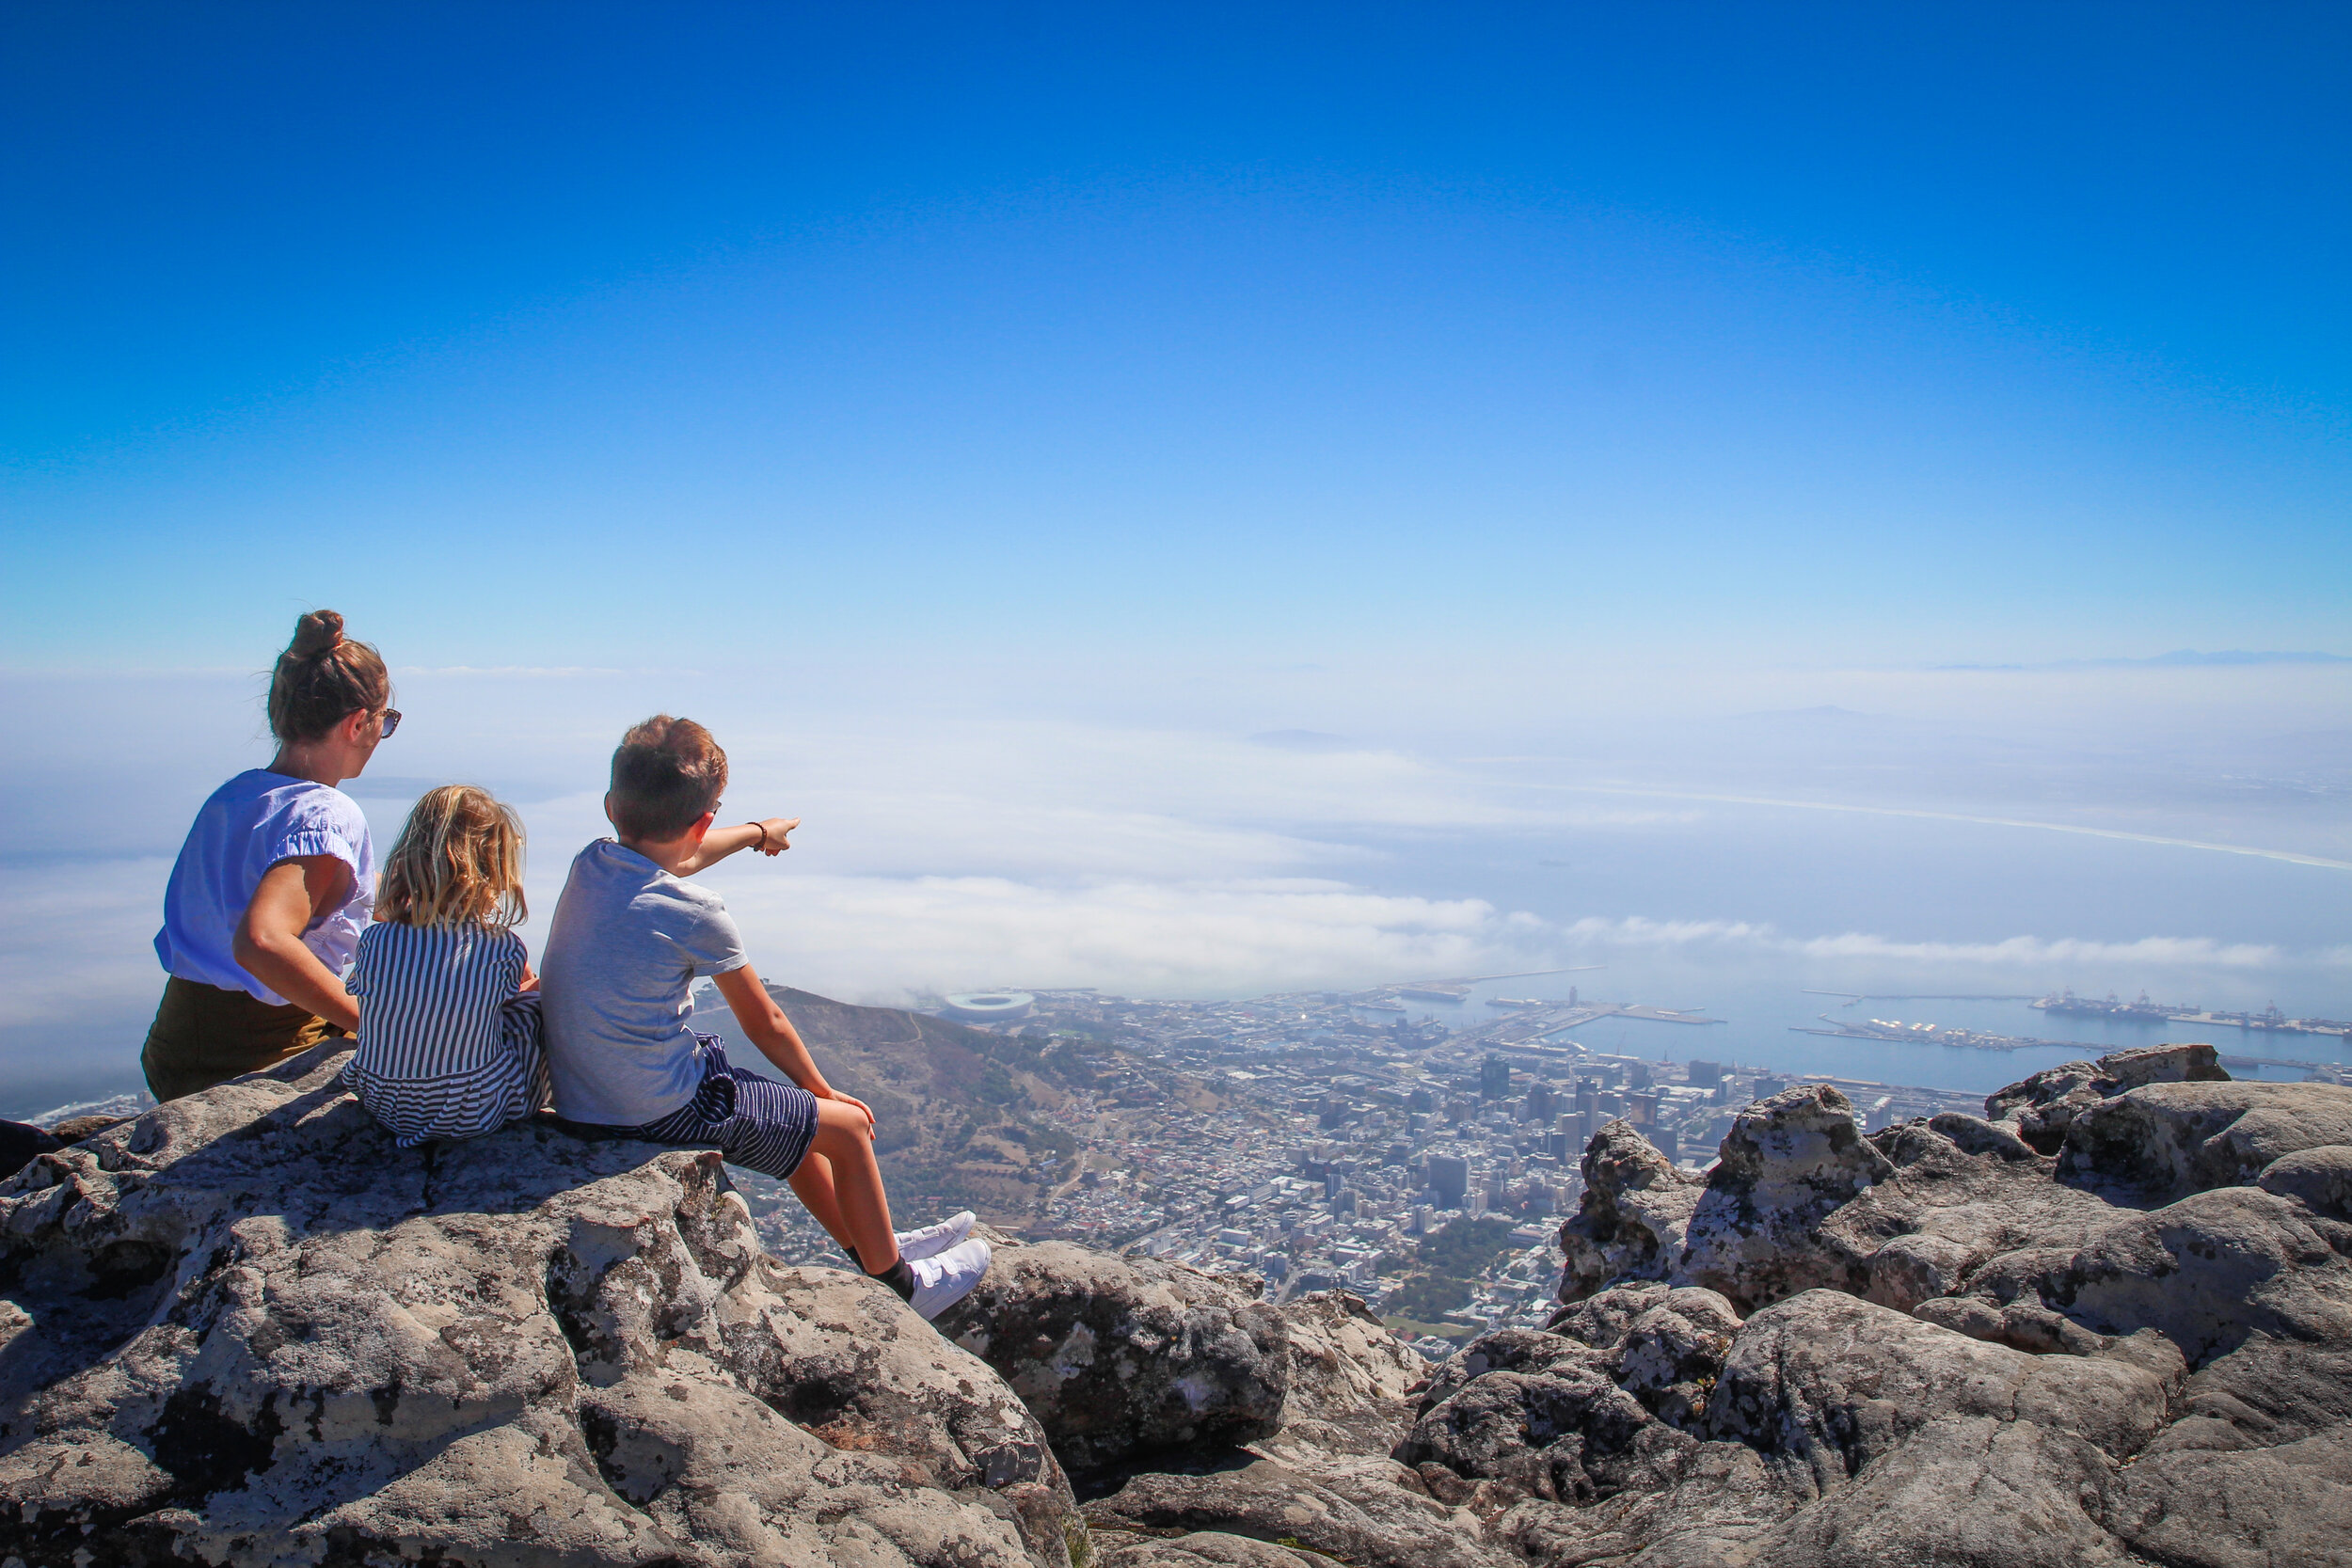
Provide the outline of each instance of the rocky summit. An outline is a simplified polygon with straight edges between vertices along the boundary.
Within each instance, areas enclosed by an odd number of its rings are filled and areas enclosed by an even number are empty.
[[[1992,1097],[1984,1117],[1948,1114],[1865,1135],[1835,1089],[1800,1086],[1748,1107],[1703,1176],[1676,1170],[1625,1123],[1604,1127],[1585,1152],[1583,1208],[1563,1229],[1562,1306],[1546,1328],[1490,1333],[1431,1370],[1343,1292],[1270,1306],[1252,1279],[1003,1238],[990,1280],[934,1329],[872,1281],[772,1260],[714,1155],[577,1138],[544,1117],[476,1142],[399,1151],[335,1083],[342,1057],[324,1050],[44,1152],[0,1187],[0,1559],[14,1564],[812,1564],[1149,1568],[1505,1568],[1509,1565],[2299,1565],[2352,1562],[2352,1088],[2229,1082],[2206,1047],[2163,1047],[2057,1069]]]

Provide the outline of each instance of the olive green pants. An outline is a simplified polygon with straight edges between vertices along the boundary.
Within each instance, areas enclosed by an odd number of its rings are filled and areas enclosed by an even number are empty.
[[[244,991],[222,989],[175,976],[169,977],[142,1052],[142,1065],[149,1087],[159,1102],[188,1096],[231,1078],[272,1067],[341,1032],[296,1005],[269,1005]]]

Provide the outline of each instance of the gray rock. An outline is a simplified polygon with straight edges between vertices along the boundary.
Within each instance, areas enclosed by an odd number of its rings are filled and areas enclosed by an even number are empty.
[[[1662,1281],[1633,1280],[1616,1284],[1562,1307],[1549,1320],[1548,1330],[1554,1335],[1567,1337],[1596,1349],[1613,1349],[1621,1344],[1637,1318],[1667,1297],[1673,1288]],[[1475,1352],[1502,1340],[1500,1333],[1472,1342],[1465,1351]],[[1459,1354],[1447,1363],[1450,1368],[1464,1359]]]
[[[1318,1555],[1225,1532],[1197,1532],[1168,1538],[1145,1537],[1107,1530],[1098,1536],[1096,1562],[1100,1568],[1325,1568],[1327,1560]]]
[[[1351,1291],[1332,1291],[1301,1295],[1279,1308],[1290,1351],[1290,1373],[1282,1417],[1284,1423],[1303,1418],[1331,1418],[1352,1416],[1365,1408],[1405,1399],[1407,1390],[1426,1374],[1426,1364]]]
[[[1613,1366],[1613,1356],[1595,1354],[1595,1347],[1565,1335],[1512,1327],[1477,1338],[1438,1366],[1420,1402],[1423,1413],[1475,1379],[1495,1370],[1540,1372],[1558,1363],[1600,1367]],[[1666,1286],[1641,1287],[1651,1292],[1645,1305],[1664,1299]],[[1610,1348],[1622,1341],[1621,1332]]]
[[[1973,1155],[1991,1153],[2011,1161],[2029,1161],[2042,1157],[2042,1153],[2023,1139],[2011,1123],[1991,1121],[1956,1112],[1942,1112],[1927,1120],[1929,1129],[1948,1138],[1963,1153]]]
[[[1660,1418],[1677,1427],[1692,1428],[1704,1414],[1709,1393],[1718,1379],[1740,1323],[1728,1302],[1715,1291],[1692,1287],[1674,1290],[1631,1323],[1617,1354],[1616,1381]]]
[[[1947,1296],[1957,1290],[1971,1268],[1983,1259],[1983,1248],[1947,1235],[1926,1231],[1899,1234],[1881,1245],[1867,1260],[1867,1279],[1864,1293],[1867,1299],[1899,1311],[1908,1311],[1934,1298]]]
[[[1913,1317],[1975,1338],[2003,1345],[2033,1354],[2096,1354],[2111,1347],[2112,1338],[2093,1333],[2069,1319],[2036,1304],[2020,1301],[2001,1307],[1976,1297],[1930,1299],[1912,1308]]]
[[[2129,1561],[2121,1544],[2102,1524],[2115,1470],[2109,1456],[2078,1435],[2035,1422],[1976,1415],[1938,1418],[1751,1547],[1756,1568],[1838,1568],[1866,1564],[1932,1564],[1972,1568],[2071,1568]]]
[[[945,1341],[882,1288],[842,1272],[785,1270],[764,1256],[715,1155],[575,1139],[540,1121],[466,1144],[400,1151],[334,1081],[344,1056],[323,1050],[154,1111],[38,1161],[0,1188],[0,1236],[8,1277],[0,1388],[0,1548],[28,1562],[192,1560],[221,1565],[425,1557],[439,1562],[1065,1564],[1081,1525],[1041,1427],[986,1366]]]
[[[2177,1449],[2147,1457],[2123,1473],[2109,1503],[2109,1523],[2115,1531],[2146,1560],[2190,1568],[2339,1568],[2352,1563],[2352,1430],[2340,1426],[2274,1447],[2231,1449]]]
[[[2037,1244],[2080,1245],[2130,1212],[2099,1195],[2053,1181],[2054,1162],[1973,1135],[1987,1125],[1970,1118],[1938,1117],[1934,1122],[1900,1124],[1872,1136],[1871,1141],[1891,1162],[1895,1171],[1823,1219],[1806,1243],[1827,1260],[1847,1262],[1847,1287],[1898,1311],[1964,1288],[1973,1272],[1993,1257]],[[1959,1138],[1947,1129],[1957,1120]]]
[[[61,1119],[49,1128],[50,1134],[61,1144],[69,1145],[81,1142],[97,1133],[132,1118],[102,1114],[92,1114]]]
[[[1115,1493],[1086,1504],[1087,1519],[1102,1529],[1224,1532],[1299,1546],[1361,1568],[1502,1568],[1506,1559],[1485,1544],[1476,1518],[1400,1485],[1357,1487],[1344,1492],[1327,1481],[1270,1460],[1251,1460],[1235,1467],[1204,1474],[1146,1473],[1134,1477]]]
[[[1718,1291],[1747,1311],[1818,1285],[1858,1290],[1853,1262],[1835,1248],[1818,1245],[1820,1222],[1866,1189],[1894,1174],[1893,1164],[1861,1135],[1847,1099],[1833,1086],[1813,1084],[1786,1090],[1740,1113],[1688,1223],[1685,1252],[1669,1277]]]
[[[2352,1220],[2352,1144],[2333,1144],[2304,1148],[2280,1157],[2263,1169],[2256,1182],[2262,1189],[2279,1196],[2298,1198],[2319,1213],[2340,1220]]]
[[[1335,1290],[1300,1296],[1279,1308],[1289,1348],[1289,1383],[1277,1434],[1289,1448],[1307,1443],[1331,1453],[1387,1455],[1409,1426],[1414,1412],[1406,1392],[1425,1378],[1428,1365],[1377,1319],[1359,1296]]]
[[[1708,1408],[1706,1430],[1710,1436],[1743,1441],[1804,1468],[1817,1491],[1826,1494],[1896,1449],[1930,1422],[1953,1417],[2025,1421],[2079,1437],[2118,1461],[2137,1453],[2166,1425],[2169,1390],[2162,1376],[2124,1359],[2032,1354],[1969,1338],[1833,1291],[1812,1291],[1755,1315],[1742,1326]]]
[[[2206,1428],[2175,1438],[2171,1430],[2150,1451],[2180,1442],[2188,1446],[2241,1448],[2284,1444],[2352,1424],[2352,1343],[2284,1340],[2255,1333],[2227,1354],[2214,1358],[2187,1378],[2177,1403],[2184,1416],[2227,1426],[2227,1436]]]
[[[2097,1333],[2122,1337],[2149,1328],[2163,1334],[2196,1367],[2237,1345],[2252,1333],[2312,1343],[2340,1342],[2352,1334],[2352,1227],[2312,1215],[2299,1204],[2252,1188],[2201,1192],[2158,1210],[2122,1219],[2078,1250],[2031,1249],[1994,1259],[1972,1278],[1968,1292],[2005,1304],[2022,1300],[2055,1309]]]
[[[1289,1330],[1279,1313],[1242,1285],[1159,1259],[1116,1259],[1058,1242],[1002,1249],[982,1286],[939,1323],[942,1330],[1001,1374],[1041,1421],[1063,1465],[1087,1474],[1151,1454],[1193,1447],[1237,1444],[1272,1433],[1279,1423],[1290,1379]]]
[[[2117,1185],[2161,1201],[2194,1192],[2254,1182],[2264,1169],[2284,1156],[2324,1146],[2352,1144],[2352,1087],[2320,1083],[2163,1083],[2135,1089],[2080,1111],[2068,1128],[2058,1167],[2061,1180]]]
[[[1760,1105],[1698,1195],[1623,1130],[1587,1150],[1597,1190],[1565,1233],[1564,1306],[1544,1333],[1515,1329],[1481,1338],[1438,1371],[1399,1454],[1433,1496],[1482,1519],[1486,1541],[1530,1562],[1826,1568],[1852,1565],[2341,1561],[2352,1501],[2352,1223],[2345,1222],[2344,1090],[2226,1082],[2202,1050],[2166,1049],[2074,1065],[1994,1099],[2012,1122],[1948,1115],[1857,1138],[1827,1097],[1802,1091],[1785,1106]],[[1687,1306],[1703,1283],[1720,1312]]]
[[[1613,1119],[1597,1132],[1583,1154],[1581,1166],[1584,1187],[1578,1214],[1564,1224],[1559,1236],[1566,1260],[1557,1299],[1573,1304],[1618,1279],[1662,1278],[1680,1262],[1692,1212],[1705,1190],[1700,1177],[1680,1171],[1629,1122]]]
[[[1751,1561],[1755,1544],[1800,1504],[1754,1448],[1735,1442],[1698,1442],[1680,1452],[1671,1481],[1653,1489],[1629,1489],[1579,1507],[1528,1498],[1486,1524],[1488,1539],[1510,1547],[1526,1562],[1539,1564],[1638,1563],[1646,1568],[1724,1568]]]
[[[1688,1448],[1693,1440],[1657,1422],[1645,1406],[1596,1364],[1564,1361],[1538,1372],[1489,1371],[1427,1410],[1396,1451],[1397,1460],[1414,1466],[1440,1465],[1461,1479],[1502,1481],[1527,1495],[1564,1501],[1586,1501],[1613,1495],[1640,1480],[1658,1447]]]
[[[2190,1376],[2175,1403],[2181,1414],[2126,1472],[2111,1509],[2111,1527],[2138,1550],[2161,1561],[2248,1568],[2258,1563],[2352,1563],[2352,1344],[2276,1339],[2258,1332]]]
[[[2082,1110],[2133,1088],[2154,1083],[2229,1082],[2213,1047],[2202,1044],[2169,1044],[2122,1051],[2090,1061],[2069,1062],[2001,1089],[1986,1099],[1987,1116],[1993,1122],[2014,1120],[2021,1139],[2044,1155],[2057,1153],[2071,1123]]]

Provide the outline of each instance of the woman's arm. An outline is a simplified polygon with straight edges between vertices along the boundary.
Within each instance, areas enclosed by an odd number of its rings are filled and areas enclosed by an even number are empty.
[[[855,1107],[866,1115],[870,1136],[873,1114],[863,1102],[832,1088],[825,1081],[792,1023],[761,985],[749,963],[715,976],[714,983],[752,1041],[791,1081],[821,1100],[831,1099]]]
[[[342,981],[301,940],[317,918],[347,902],[354,882],[350,865],[331,855],[312,855],[281,861],[265,872],[232,938],[232,955],[238,964],[271,990],[350,1034],[358,1027],[358,1009]]]
[[[675,876],[690,876],[746,847],[757,847],[771,858],[791,847],[787,836],[799,826],[800,818],[771,818],[754,823],[708,830],[694,852],[674,869]]]

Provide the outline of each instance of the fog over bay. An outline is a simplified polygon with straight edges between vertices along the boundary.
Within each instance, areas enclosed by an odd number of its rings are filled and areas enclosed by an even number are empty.
[[[764,974],[843,999],[887,1003],[981,986],[1087,986],[1135,995],[1239,995],[1601,963],[1587,993],[1716,1011],[1732,1024],[1728,1041],[1629,1026],[1626,1048],[1803,1066],[1808,990],[2032,994],[2058,988],[2332,1017],[2352,1013],[2352,848],[2343,782],[2350,736],[2326,723],[2352,696],[2352,669],[2310,664],[2038,671],[1784,672],[1742,676],[1739,697],[1803,705],[1709,713],[1713,683],[1603,673],[1574,710],[1573,668],[1528,678],[1518,706],[1482,685],[1449,705],[1412,686],[1346,670],[1061,673],[845,673],[819,695],[764,695],[810,673],[750,668],[663,672],[399,670],[405,726],[352,789],[387,842],[417,791],[448,779],[482,782],[519,807],[532,836],[530,939],[543,932],[570,854],[601,831],[602,768],[621,726],[660,708],[709,721],[734,761],[725,811],[802,815],[795,850],[776,863],[742,858],[707,874],[737,913]],[[16,676],[0,689],[12,730],[81,736],[68,767],[21,751],[0,775],[11,809],[0,832],[0,1076],[17,1111],[135,1082],[135,1049],[161,981],[149,946],[170,857],[198,802],[228,772],[266,760],[250,674]],[[1954,1083],[2010,1073],[2010,1059],[1891,1049],[1878,1066],[1890,1081]],[[2289,1054],[2338,1055],[2335,1041],[2298,1036]]]

